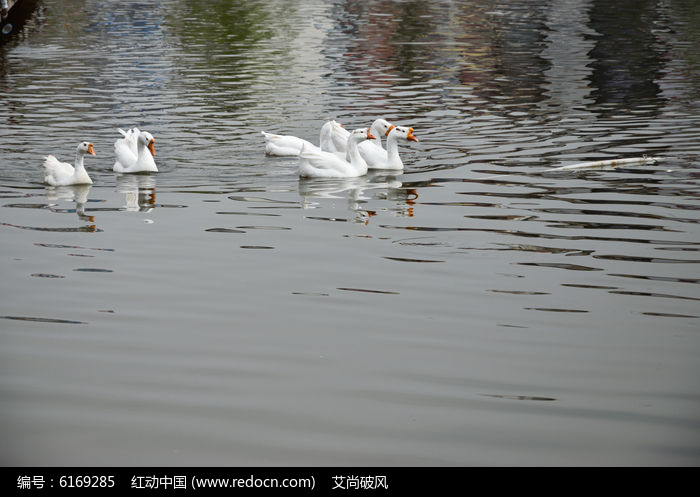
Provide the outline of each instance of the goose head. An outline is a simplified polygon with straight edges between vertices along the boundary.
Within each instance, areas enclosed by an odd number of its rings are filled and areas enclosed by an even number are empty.
[[[138,137],[138,140],[140,144],[148,148],[152,156],[156,155],[154,144],[154,139],[152,135],[148,132],[141,132]]]
[[[358,128],[352,132],[352,138],[356,140],[357,141],[361,141],[367,139],[376,139],[376,137],[370,133],[370,128]]]
[[[404,140],[418,142],[419,140],[415,137],[413,133],[414,129],[411,127],[396,126],[396,127],[392,126],[390,130],[387,132],[387,136],[390,133],[397,138],[403,138]]]
[[[339,136],[342,136],[343,134],[347,135],[347,133],[342,124],[334,120],[329,121],[329,122],[333,133],[338,134],[339,132]]]
[[[91,142],[82,142],[78,145],[77,150],[78,154],[83,155],[87,153],[92,154],[90,155],[96,156],[93,145]]]
[[[374,121],[371,126],[372,131],[382,136],[388,136],[389,131],[392,127],[392,124],[383,118],[379,118]]]

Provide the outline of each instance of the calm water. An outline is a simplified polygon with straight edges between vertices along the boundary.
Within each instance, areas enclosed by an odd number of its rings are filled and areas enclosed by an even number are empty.
[[[42,0],[22,31],[0,48],[0,435],[0,463],[12,465],[691,465],[700,464],[700,203],[700,17],[694,1],[517,0],[460,2],[166,0],[160,1]],[[420,142],[402,148],[403,175],[375,174],[347,181],[298,180],[295,159],[265,157],[260,130],[292,134],[317,142],[321,123],[334,117],[349,129],[368,125],[378,116],[413,127]],[[121,176],[111,172],[116,128],[136,126],[155,135],[160,174]],[[42,184],[41,161],[49,152],[70,161],[81,140],[93,141],[98,156],[85,159],[93,186],[50,188]],[[546,172],[571,163],[646,155],[660,159],[656,165],[573,172]]]

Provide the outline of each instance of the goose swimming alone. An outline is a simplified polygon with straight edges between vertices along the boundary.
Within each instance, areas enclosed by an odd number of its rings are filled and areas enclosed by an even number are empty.
[[[94,148],[92,142],[82,142],[77,146],[75,163],[75,167],[68,163],[61,163],[55,156],[51,155],[46,156],[43,164],[45,171],[44,182],[52,186],[61,186],[85,184],[92,184],[92,181],[87,172],[84,166],[84,156],[86,153],[95,156]]]

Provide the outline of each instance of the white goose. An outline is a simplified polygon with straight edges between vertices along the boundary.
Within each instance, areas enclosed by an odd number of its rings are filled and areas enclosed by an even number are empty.
[[[385,119],[380,118],[375,120],[370,128],[371,133],[379,138],[375,141],[370,141],[362,143],[359,148],[362,157],[367,163],[369,169],[377,169],[387,162],[387,151],[382,147],[381,138],[388,136],[389,132],[394,126]]]
[[[298,156],[303,146],[313,149],[314,148],[330,152],[340,152],[345,153],[345,143],[348,133],[344,130],[340,124],[333,120],[325,123],[321,128],[319,147],[304,139],[291,135],[281,135],[269,133],[262,131],[261,132],[265,140],[265,154],[273,156]],[[334,144],[336,140],[342,141],[343,145],[342,150],[338,150]],[[340,138],[333,136],[336,133],[340,133]]]
[[[399,140],[419,142],[413,133],[414,129],[410,127],[394,126],[392,125],[387,133],[386,157],[383,162],[378,161],[373,163],[372,169],[397,170],[403,170],[403,163],[399,155],[398,142]]]
[[[358,148],[358,144],[368,139],[376,139],[370,132],[368,128],[361,128],[353,131],[350,135],[346,144],[347,154],[350,160],[349,161],[339,157],[335,153],[323,151],[315,147],[310,149],[304,145],[299,156],[300,163],[299,174],[302,177],[329,178],[345,178],[362,176],[367,173],[367,166],[365,161],[361,159]]]
[[[391,123],[382,118],[379,118],[374,121],[370,127],[370,133],[378,137],[376,141],[364,142],[360,145],[360,150],[365,147],[377,147],[381,150],[381,137],[386,135],[389,129],[392,125]],[[346,143],[350,133],[342,127],[333,130],[332,138],[335,149],[342,152],[346,152]]]
[[[77,147],[75,163],[75,167],[68,163],[63,163],[58,161],[55,156],[51,155],[46,156],[43,164],[45,171],[44,182],[52,186],[62,186],[84,184],[92,184],[92,181],[84,167],[84,155],[88,153],[94,156],[96,155],[94,151],[93,144],[89,142],[81,142]]]
[[[150,133],[141,131],[137,128],[132,128],[126,132],[121,129],[117,130],[124,136],[114,143],[116,159],[113,169],[115,172],[124,173],[153,172],[158,172],[154,159],[155,154],[154,139]]]
[[[359,149],[362,158],[367,164],[369,169],[376,169],[387,162],[387,152],[382,148],[381,137],[386,136],[393,125],[383,118],[379,118],[374,121],[370,127],[370,133],[378,138],[376,140],[360,142]],[[346,152],[345,146],[349,133],[342,128],[337,128],[333,130],[332,138],[335,149],[340,152]]]
[[[351,133],[341,126],[343,125],[335,121],[331,121],[332,128],[332,132],[330,135],[331,143],[329,143],[327,151],[335,151],[341,153],[346,153],[347,143],[349,137]],[[370,127],[370,132],[372,135],[372,130]]]

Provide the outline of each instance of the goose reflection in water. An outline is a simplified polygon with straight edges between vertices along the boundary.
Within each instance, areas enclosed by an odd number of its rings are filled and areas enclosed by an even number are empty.
[[[75,212],[80,220],[92,223],[85,227],[85,231],[94,232],[98,231],[95,222],[95,217],[92,215],[87,215],[85,211],[85,205],[88,201],[88,195],[92,186],[88,184],[77,185],[52,187],[46,187],[46,196],[49,203],[48,208],[55,212],[67,212],[67,210],[58,207],[58,201],[75,201]]]
[[[130,174],[125,174],[117,177],[117,191],[121,193],[125,194],[125,203],[124,210],[134,212],[151,212],[156,206],[156,180],[152,175]]]
[[[377,211],[367,209],[367,204],[373,200],[390,201],[394,206],[385,210],[393,215],[403,217],[413,217],[413,210],[418,194],[416,188],[404,188],[402,182],[395,176],[379,172],[369,175],[355,178],[333,179],[312,179],[300,178],[298,190],[302,200],[301,205],[303,209],[312,209],[319,208],[320,204],[316,199],[339,199],[346,198],[349,211],[356,214],[354,221],[369,224],[370,219],[377,215]],[[329,218],[325,220],[343,221],[344,219]]]
[[[392,214],[399,217],[414,217],[414,206],[418,197],[418,192],[416,188],[407,187],[407,185],[400,181],[393,175],[388,175],[379,171],[375,171],[374,174],[370,174],[370,188],[379,190],[374,196],[375,199],[390,201],[395,206],[387,210]]]

